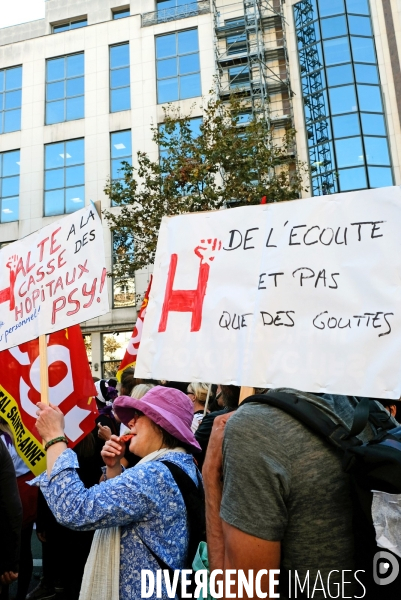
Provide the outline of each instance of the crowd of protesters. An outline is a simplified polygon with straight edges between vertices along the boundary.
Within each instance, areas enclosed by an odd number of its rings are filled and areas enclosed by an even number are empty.
[[[240,388],[232,385],[213,385],[195,382],[160,382],[135,379],[133,368],[125,370],[120,384],[114,379],[95,381],[98,412],[95,429],[72,449],[67,449],[63,415],[58,408],[38,403],[37,428],[47,450],[47,471],[34,480],[15,450],[12,432],[0,418],[0,600],[9,600],[9,585],[17,581],[16,600],[128,600],[141,598],[141,570],[171,570],[191,568],[199,538],[207,541],[209,570],[278,570],[282,573],[296,571],[303,577],[318,570],[322,578],[335,569],[334,581],[340,584],[342,571],[354,569],[350,481],[342,470],[340,454],[293,417],[276,407],[257,402],[244,404],[239,411]],[[283,389],[277,390],[321,409],[349,430],[358,401],[355,397],[311,394]],[[31,538],[34,525],[42,547],[43,574],[36,588],[28,593],[32,572]],[[401,416],[398,402],[378,401],[377,410],[396,427]],[[368,423],[361,433],[361,440],[369,440],[375,432]],[[282,587],[280,574],[281,598],[291,598],[291,592]],[[261,583],[262,592],[269,592],[268,576]],[[312,596],[318,599],[326,597],[324,588]],[[357,582],[346,588],[351,598]],[[165,584],[161,585],[163,598],[168,598]],[[269,390],[254,390],[261,395]]]

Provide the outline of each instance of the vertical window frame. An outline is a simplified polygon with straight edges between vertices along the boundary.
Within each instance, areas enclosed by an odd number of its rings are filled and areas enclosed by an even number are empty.
[[[123,176],[117,177],[113,177],[113,161],[119,159],[120,159],[124,162],[128,162],[132,165],[132,129],[126,129],[117,131],[110,132],[110,180],[113,184],[113,182],[121,181],[124,177]],[[130,138],[131,152],[118,157],[113,157],[113,137],[119,134],[128,133],[129,131]]]
[[[184,100],[190,98],[195,98],[199,96],[191,96],[183,98],[181,94],[181,78],[190,75],[198,75],[199,79],[200,97],[202,94],[202,86],[200,60],[199,37],[199,31],[197,27],[193,27],[188,29],[184,29],[177,31],[163,34],[155,36],[155,52],[156,62],[155,66],[156,70],[156,80],[157,104],[165,104],[169,102]],[[159,81],[173,80],[177,78],[178,98],[175,100],[159,100]],[[183,53],[179,53],[179,45],[178,38],[179,34],[191,31],[196,31],[197,37],[197,50]],[[157,40],[163,37],[171,36],[175,34],[175,54],[170,56],[165,56],[159,59],[157,57]],[[179,73],[179,57],[190,56],[192,55],[198,55],[199,69],[195,71],[182,74]],[[161,77],[158,76],[158,63],[161,61],[170,60],[175,57],[177,64],[177,73],[175,76]]]
[[[0,69],[0,135],[7,133],[10,133],[21,130],[22,95],[22,65],[13,65],[13,66]],[[21,83],[20,87],[6,89],[7,83],[7,72],[14,70],[15,69],[20,69],[20,75]],[[14,111],[19,111],[19,119],[18,128],[14,128],[7,131],[5,130],[6,120],[6,115]],[[19,90],[21,95],[20,105],[9,108],[6,108],[6,94],[18,92]]]
[[[73,53],[46,59],[45,90],[45,125],[47,126],[69,121],[85,119],[85,56],[84,51]],[[50,81],[48,81],[48,66],[51,61],[63,59],[64,63],[64,74],[63,78]],[[73,56],[82,56],[83,60],[83,71],[82,75],[71,76],[69,77],[67,73],[67,59]],[[68,101],[74,98],[83,98],[83,109],[82,116],[77,117],[72,119],[68,119],[67,116]],[[59,121],[48,122],[48,106],[62,100],[63,102],[63,120]],[[67,82],[78,78],[83,78],[83,93],[72,96],[67,96]],[[60,83],[63,82],[64,89],[64,93],[63,97],[50,100],[48,98],[48,86],[55,83]]]
[[[67,196],[67,190],[73,189],[79,187],[83,187],[83,193],[82,206],[77,206],[76,210],[79,210],[85,206],[85,137],[75,138],[54,142],[44,145],[44,160],[43,183],[43,188],[44,192],[43,199],[43,217],[60,215],[71,214],[76,211],[66,211],[67,203],[66,194]],[[54,213],[46,210],[46,192],[56,191],[63,190],[63,212]],[[67,144],[71,142],[77,142],[82,140],[83,146],[83,155],[84,159],[83,162],[70,165],[66,164],[65,158],[68,158],[67,148]],[[63,144],[63,159],[64,163],[63,166],[47,167],[46,164],[46,149],[51,146],[60,145],[58,144]],[[83,165],[84,173],[83,183],[76,185],[67,185],[67,168],[74,167],[79,167]],[[59,187],[46,189],[46,174],[51,171],[55,171],[63,168],[63,186]],[[48,211],[51,214],[47,214]]]
[[[119,278],[113,274],[112,279],[112,308],[114,309],[131,308],[136,306],[136,298],[135,277]],[[129,301],[120,305],[116,302],[117,286],[121,286],[121,283],[128,288],[131,286],[132,286],[132,292],[128,289],[127,294],[132,294],[133,298]],[[112,262],[112,269],[118,261],[116,241],[116,232],[112,231],[111,240]],[[128,253],[134,255],[134,239],[132,235],[131,247],[128,251]]]
[[[122,112],[126,110],[131,110],[131,79],[130,75],[131,71],[130,50],[130,46],[129,41],[120,43],[116,44],[109,45],[109,112],[111,113]],[[128,65],[120,66],[116,67],[112,67],[111,54],[113,48],[119,47],[120,46],[128,46]],[[123,90],[128,88],[129,92],[129,106],[125,108],[118,110],[112,110],[112,100],[113,92],[116,92],[118,90]],[[120,86],[116,87],[112,87],[112,72],[122,69],[128,67],[129,71],[129,81],[128,85]]]
[[[52,29],[52,34],[62,33],[62,32],[80,28],[88,26],[87,16],[75,18],[65,22],[58,23],[54,23],[51,25]],[[58,31],[55,31],[56,28],[60,28],[64,27]]]
[[[112,9],[112,20],[117,20],[131,16],[130,11],[130,6],[125,6],[127,7],[121,8],[122,7]],[[123,16],[118,16],[118,15],[122,15]],[[127,14],[124,13],[129,13]]]
[[[14,149],[16,150],[11,150],[0,153],[0,223],[8,223],[15,222],[19,220],[19,211],[20,189],[20,149]],[[9,154],[18,153],[18,161],[15,162],[18,164],[18,173],[4,174],[4,157]],[[3,207],[3,202],[14,198],[18,198],[17,218],[13,219],[3,219],[3,212],[9,213],[9,209]],[[10,178],[18,177],[18,191],[17,195],[13,194],[8,195],[3,195],[3,190],[4,180],[10,179]]]

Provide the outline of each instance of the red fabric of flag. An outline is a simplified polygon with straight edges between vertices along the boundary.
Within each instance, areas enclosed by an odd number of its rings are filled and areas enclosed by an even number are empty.
[[[65,416],[65,433],[69,440],[69,446],[72,447],[95,428],[95,419],[98,413],[94,397],[96,393],[88,361],[80,326],[76,325],[46,336],[49,383],[49,401],[60,408]],[[17,450],[30,469],[37,475],[45,469],[45,458],[41,438],[35,427],[37,407],[36,403],[40,401],[40,370],[39,341],[35,339],[0,353],[0,415],[8,424],[13,432]]]
[[[151,275],[147,290],[143,300],[131,338],[129,341],[125,354],[122,360],[116,376],[118,381],[121,381],[121,376],[125,369],[129,367],[135,367],[139,347],[142,333],[143,325],[148,303],[152,281],[152,277]]]

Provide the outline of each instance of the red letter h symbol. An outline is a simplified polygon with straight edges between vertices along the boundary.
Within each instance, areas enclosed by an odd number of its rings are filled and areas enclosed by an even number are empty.
[[[178,254],[172,254],[171,257],[162,312],[158,330],[160,332],[166,332],[167,321],[169,312],[188,312],[192,313],[191,326],[191,332],[199,331],[202,323],[202,312],[204,297],[205,297],[210,268],[208,263],[201,263],[199,271],[197,288],[193,290],[173,290],[173,287],[178,259]]]
[[[191,326],[191,332],[196,332],[200,330],[202,322],[202,309],[208,281],[210,265],[214,260],[216,251],[221,249],[221,241],[214,239],[204,239],[200,241],[200,245],[194,249],[195,254],[202,260],[199,269],[197,289],[193,290],[173,290],[178,258],[178,254],[172,254],[171,256],[163,306],[158,331],[162,333],[166,331],[168,316],[169,312],[188,312],[192,313]]]

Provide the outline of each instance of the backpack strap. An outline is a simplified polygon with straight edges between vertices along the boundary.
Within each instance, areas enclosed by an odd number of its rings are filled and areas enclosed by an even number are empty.
[[[170,567],[151,549],[142,538],[140,538],[143,544],[156,561],[158,564],[161,571],[167,570],[169,574],[170,584],[172,584],[174,577],[174,570]],[[176,592],[176,597],[180,600],[182,600],[181,595],[180,585],[178,581]]]
[[[367,424],[369,419],[370,409],[370,403],[368,398],[362,398],[358,403],[355,409],[353,421],[350,432],[350,436],[356,436],[361,433]]]
[[[202,481],[197,470],[198,485],[194,482],[190,476],[180,467],[174,463],[167,460],[160,460],[169,470],[172,475],[174,480],[182,495],[186,505],[186,498],[188,494],[192,494],[201,495],[204,499],[204,494]]]
[[[165,460],[160,461],[168,468],[176,484],[180,491],[184,501],[187,513],[189,528],[188,557],[190,557],[190,563],[188,568],[192,568],[192,561],[195,556],[200,541],[206,540],[205,503],[205,498],[203,484],[198,469],[196,469],[198,482],[197,486],[190,476],[181,468],[172,462]]]
[[[200,539],[198,539],[201,535],[205,539],[206,532],[205,515],[205,500],[203,484],[197,469],[197,473],[198,485],[196,485],[190,476],[180,467],[174,463],[163,459],[161,462],[168,468],[183,498],[186,509],[189,526],[189,539],[187,556],[192,559],[195,555]],[[171,583],[173,580],[174,570],[169,566],[147,545],[145,541],[141,538],[143,544],[157,562],[161,570],[168,570]],[[178,598],[181,598],[181,593],[178,584],[176,592]],[[190,568],[193,568],[191,563]]]
[[[351,431],[354,429],[355,420],[357,417],[357,413],[359,413],[358,417],[359,421],[359,431],[354,435],[358,435],[364,428],[368,422],[372,425],[376,433],[386,432],[394,428],[395,424],[388,411],[386,411],[378,407],[376,400],[380,403],[384,400],[379,399],[362,397],[355,397],[358,402],[358,405],[355,410],[354,421]]]
[[[266,394],[258,394],[247,398],[240,404],[239,408],[248,403],[256,403],[265,404],[276,407],[291,415],[321,437],[325,439],[332,445],[344,451],[345,452],[348,448],[363,444],[361,440],[354,436],[350,436],[350,431],[342,424],[336,422],[329,417],[325,412],[303,398],[286,392],[274,392],[270,391]]]

